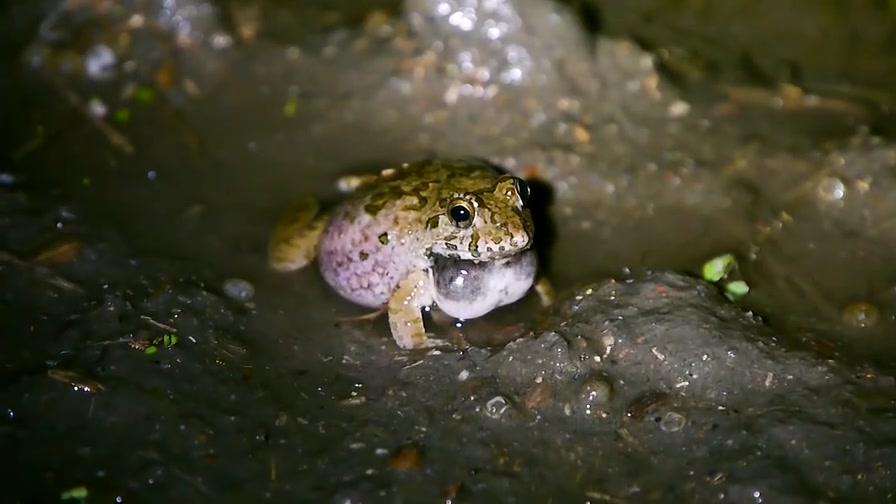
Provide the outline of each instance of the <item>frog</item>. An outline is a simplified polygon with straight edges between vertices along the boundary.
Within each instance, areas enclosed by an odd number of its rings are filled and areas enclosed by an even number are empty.
[[[530,191],[526,181],[485,160],[453,158],[445,159],[426,159],[402,164],[371,175],[352,175],[341,178],[338,187],[347,197],[329,211],[322,211],[314,197],[301,200],[283,215],[271,233],[268,246],[268,266],[281,273],[297,271],[316,261],[324,281],[340,296],[356,304],[386,312],[392,337],[399,348],[409,350],[429,348],[446,344],[426,331],[422,314],[434,306],[453,318],[468,319],[482,316],[497,307],[516,302],[535,285],[544,306],[552,301],[541,294],[548,281],[537,275],[537,259],[533,247],[535,232],[531,213],[527,205]]]

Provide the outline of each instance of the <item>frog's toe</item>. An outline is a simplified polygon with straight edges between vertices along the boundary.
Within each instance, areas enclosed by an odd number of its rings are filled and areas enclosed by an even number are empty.
[[[546,308],[552,306],[556,300],[556,293],[551,282],[544,277],[539,277],[535,283],[534,288],[538,296],[542,306]]]
[[[453,349],[457,347],[457,345],[447,339],[435,338],[433,333],[427,333],[424,342],[424,346],[418,348],[427,349]]]
[[[397,334],[393,332],[392,336],[398,346],[403,350],[419,350],[446,349],[452,349],[457,348],[457,345],[448,340],[434,337],[434,333],[425,333],[422,335]]]
[[[397,345],[401,348],[407,350],[431,348],[440,344],[440,340],[432,338],[425,330],[422,315],[419,307],[416,307],[411,304],[407,304],[400,306],[395,306],[390,303],[389,314],[389,323],[392,336]]]
[[[271,235],[268,247],[268,263],[271,268],[277,271],[286,272],[297,270],[304,267],[314,260],[319,240],[326,223],[326,216],[318,216],[318,204],[316,200],[308,199],[299,202],[286,212],[275,227]]]

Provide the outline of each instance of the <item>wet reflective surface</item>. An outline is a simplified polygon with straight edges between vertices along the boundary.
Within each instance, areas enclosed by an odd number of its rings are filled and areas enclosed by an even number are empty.
[[[896,148],[884,132],[886,98],[870,105],[866,94],[825,92],[825,81],[749,83],[694,71],[671,43],[652,55],[628,40],[588,34],[575,14],[538,1],[410,1],[403,6],[301,9],[284,3],[122,2],[9,3],[2,94],[12,132],[3,138],[2,318],[8,337],[3,345],[2,446],[18,463],[7,494],[24,502],[85,485],[94,499],[205,501],[240,497],[342,502],[443,500],[639,500],[688,499],[740,502],[886,499],[892,494],[894,381],[894,238]],[[461,326],[440,318],[437,331],[481,346],[521,340],[506,347],[411,354],[393,348],[384,318],[346,320],[366,313],[329,291],[313,269],[285,276],[265,268],[266,239],[281,210],[302,196],[337,199],[336,178],[430,155],[485,156],[521,176],[539,179],[553,190],[547,209],[553,230],[547,270],[561,298],[557,308],[544,311],[533,296]],[[734,252],[751,293],[736,306],[701,281],[644,270],[698,272],[705,259]],[[886,66],[862,66],[864,82],[887,82]],[[608,30],[631,20],[608,6],[601,12]],[[826,65],[806,57],[808,78]]]

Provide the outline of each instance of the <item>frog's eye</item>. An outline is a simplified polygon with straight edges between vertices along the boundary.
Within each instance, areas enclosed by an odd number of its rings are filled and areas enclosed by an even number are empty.
[[[462,200],[452,202],[449,208],[448,215],[454,225],[460,228],[467,228],[473,223],[474,211],[470,203]]]
[[[520,197],[523,204],[526,204],[530,195],[529,187],[525,180],[517,177],[513,177],[515,182],[517,191]]]

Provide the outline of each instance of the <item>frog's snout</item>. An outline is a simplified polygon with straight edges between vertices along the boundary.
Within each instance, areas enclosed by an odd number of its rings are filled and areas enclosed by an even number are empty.
[[[523,226],[515,226],[510,229],[511,233],[510,239],[511,247],[515,250],[520,250],[529,248],[532,243],[532,233]]]

